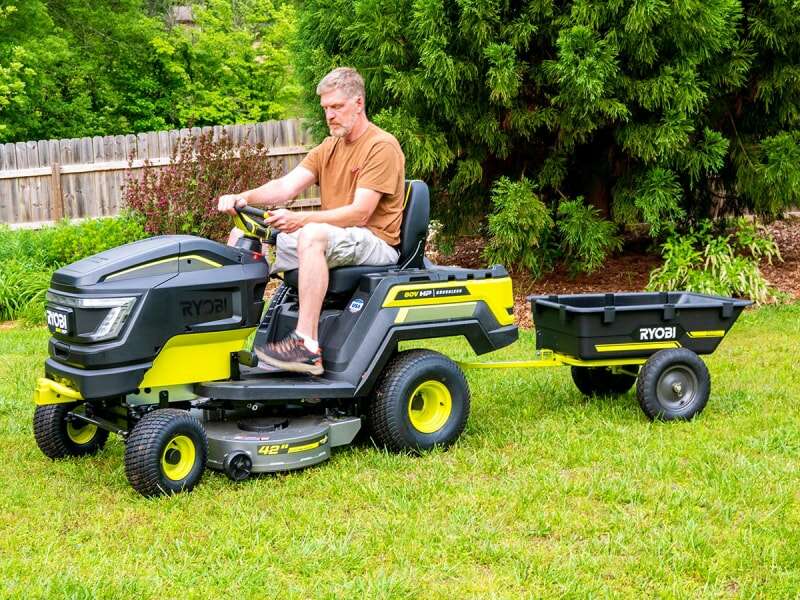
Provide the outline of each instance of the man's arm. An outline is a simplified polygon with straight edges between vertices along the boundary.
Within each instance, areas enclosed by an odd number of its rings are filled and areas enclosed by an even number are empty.
[[[271,226],[283,232],[290,233],[309,223],[326,223],[340,227],[362,227],[366,225],[378,204],[382,194],[376,191],[366,188],[357,188],[354,195],[354,199],[351,204],[333,209],[317,211],[294,212],[284,209],[279,209],[271,212],[271,217],[266,220]]]
[[[260,187],[237,194],[230,194],[221,196],[218,201],[218,211],[235,214],[235,207],[240,207],[246,205],[277,206],[284,205],[315,183],[317,178],[312,172],[302,166],[298,166],[284,176],[268,182]]]

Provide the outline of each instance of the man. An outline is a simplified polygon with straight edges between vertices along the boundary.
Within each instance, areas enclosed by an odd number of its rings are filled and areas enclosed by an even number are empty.
[[[370,122],[365,112],[365,93],[363,79],[353,68],[338,68],[326,75],[316,87],[331,135],[305,157],[301,164],[286,175],[255,189],[219,197],[217,210],[235,214],[235,208],[250,204],[270,207],[284,205],[315,183],[320,185],[321,211],[296,212],[281,208],[271,210],[267,222],[280,232],[277,238],[276,260],[271,272],[280,272],[299,268],[299,314],[296,330],[283,340],[254,349],[260,361],[282,369],[319,375],[323,372],[322,356],[318,341],[318,321],[329,278],[328,268],[359,264],[384,265],[397,263],[404,194],[404,156],[396,139]],[[238,237],[232,232],[230,244]]]

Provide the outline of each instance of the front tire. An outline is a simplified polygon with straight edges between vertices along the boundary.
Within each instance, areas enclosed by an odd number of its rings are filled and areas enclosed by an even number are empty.
[[[394,451],[424,451],[438,446],[445,447],[455,442],[464,430],[470,412],[470,392],[465,378],[460,368],[450,359],[436,352],[425,350],[411,350],[399,353],[387,365],[376,388],[376,394],[368,409],[368,421],[372,437],[380,444]]]
[[[157,409],[145,415],[135,426],[128,437],[124,460],[126,475],[132,487],[145,497],[169,495],[193,489],[200,481],[205,469],[207,454],[207,439],[204,429],[198,420],[183,410],[173,409]]]
[[[690,349],[675,349],[661,350],[650,357],[642,368],[637,383],[637,395],[641,408],[650,419],[658,419],[666,421],[677,420],[689,420],[701,412],[706,405],[710,394],[710,376],[704,362]]]
[[[68,457],[86,456],[95,454],[103,448],[107,440],[109,432],[94,425],[78,419],[68,420],[68,413],[79,405],[74,404],[57,404],[37,406],[35,410],[33,422],[35,439],[41,451],[51,459],[58,459]]]

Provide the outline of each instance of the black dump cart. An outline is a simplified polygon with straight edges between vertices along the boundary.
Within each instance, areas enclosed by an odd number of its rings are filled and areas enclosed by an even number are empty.
[[[584,395],[614,395],[624,393],[636,383],[636,394],[642,409],[650,419],[689,420],[703,410],[710,394],[710,375],[699,355],[713,353],[749,301],[689,292],[656,292],[529,296],[536,333],[537,354],[534,360],[490,363],[462,363],[470,368],[489,368],[570,366],[574,383]]]

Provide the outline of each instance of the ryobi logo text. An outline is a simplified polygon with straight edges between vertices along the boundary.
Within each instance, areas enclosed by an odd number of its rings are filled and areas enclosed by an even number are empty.
[[[216,315],[227,312],[228,308],[227,298],[217,298],[213,299],[182,301],[181,304],[182,315],[185,317],[195,317]]]
[[[47,320],[47,324],[51,327],[58,329],[56,330],[66,331],[68,326],[67,315],[62,313],[54,312],[50,310],[46,311]]]
[[[465,296],[469,296],[471,292],[462,286],[457,287],[407,290],[401,292],[396,296],[396,300],[412,300],[444,297]]]
[[[677,337],[676,333],[676,329],[675,325],[670,327],[662,327],[640,328],[639,331],[639,340],[659,340],[674,339]]]

